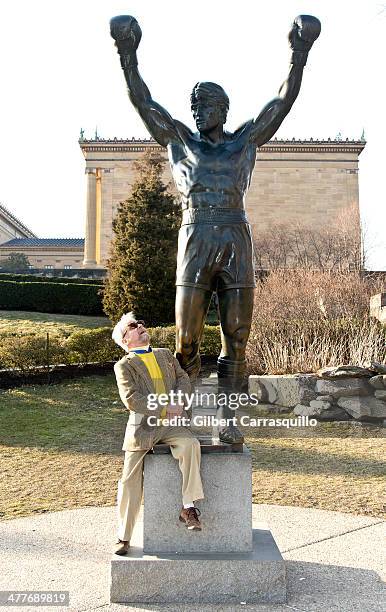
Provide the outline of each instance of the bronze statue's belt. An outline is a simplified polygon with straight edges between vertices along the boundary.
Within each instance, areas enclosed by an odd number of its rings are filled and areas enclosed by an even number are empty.
[[[240,209],[220,208],[216,208],[200,209],[190,208],[183,210],[182,219],[182,225],[198,223],[215,224],[225,224],[244,223],[248,223],[245,211],[246,210]]]

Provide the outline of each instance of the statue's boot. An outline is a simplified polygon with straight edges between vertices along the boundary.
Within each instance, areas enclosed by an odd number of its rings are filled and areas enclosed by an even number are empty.
[[[243,390],[245,383],[245,379],[246,361],[233,361],[220,356],[217,362],[218,382],[218,392],[226,395],[228,399],[230,394],[240,394]],[[229,424],[219,427],[219,437],[220,441],[230,444],[238,444],[244,442],[244,436],[237,426],[230,421]],[[229,398],[227,402],[217,408],[217,418],[224,419],[230,420],[237,416],[237,411],[229,408]]]
[[[237,426],[231,424],[223,428],[219,429],[219,441],[230,444],[239,444],[244,442],[244,437],[242,433]]]

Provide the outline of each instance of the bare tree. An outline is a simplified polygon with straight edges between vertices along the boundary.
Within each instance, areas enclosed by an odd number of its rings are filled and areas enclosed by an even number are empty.
[[[349,270],[363,270],[365,263],[365,253],[363,247],[363,240],[358,208],[354,204],[341,211],[337,217],[334,224],[326,225],[320,229],[305,224],[295,223],[279,224],[271,227],[263,233],[259,233],[254,240],[257,269],[265,269],[274,270],[286,268],[318,269],[323,271],[334,270],[344,271]]]

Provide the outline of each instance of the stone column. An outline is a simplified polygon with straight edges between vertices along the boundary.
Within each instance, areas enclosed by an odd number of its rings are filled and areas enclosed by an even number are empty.
[[[113,173],[111,168],[102,168],[100,204],[101,202],[101,222],[100,245],[100,265],[106,268],[106,262],[109,256],[111,244],[113,236],[112,224],[113,220],[113,204],[112,200],[113,182]]]
[[[85,240],[83,265],[86,267],[91,266],[97,266],[96,256],[96,178],[95,169],[90,168],[86,168],[87,183],[86,222]]]

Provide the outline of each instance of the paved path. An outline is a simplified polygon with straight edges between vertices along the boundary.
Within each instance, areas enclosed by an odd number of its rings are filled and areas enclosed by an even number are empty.
[[[284,605],[198,606],[197,612],[242,610],[246,611],[277,612],[299,611],[304,612],[379,612],[386,609],[386,597],[382,582],[386,575],[385,561],[382,557],[382,539],[385,535],[385,524],[378,519],[313,509],[262,505],[253,507],[254,521],[268,523],[287,563],[288,583],[288,603]],[[118,612],[167,610],[173,612],[192,612],[192,606],[131,606],[108,603],[108,583],[111,548],[114,537],[115,508],[88,508],[64,511],[8,521],[0,522],[0,590],[70,590],[70,608],[39,608],[43,610]],[[36,612],[37,608],[17,606],[17,610]],[[9,611],[16,608],[0,608]]]

